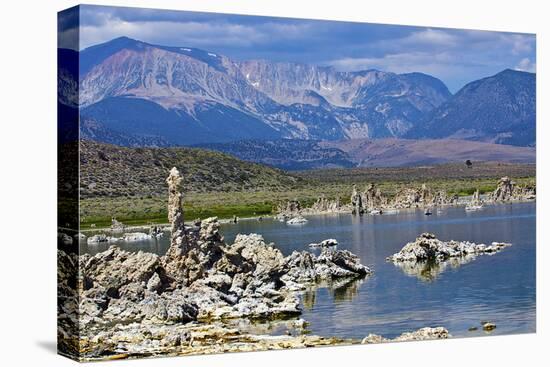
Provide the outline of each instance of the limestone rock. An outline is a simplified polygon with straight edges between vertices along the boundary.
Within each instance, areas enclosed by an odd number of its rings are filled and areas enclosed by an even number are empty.
[[[494,201],[507,201],[512,200],[514,194],[514,190],[515,184],[509,177],[502,177],[499,181],[495,190],[491,195],[491,199]]]
[[[346,209],[349,210],[343,206],[338,198],[334,200],[330,200],[321,195],[317,200],[312,206],[301,211],[305,214],[318,214],[339,213],[345,211]]]
[[[283,204],[279,204],[277,208],[277,212],[276,219],[282,221],[286,221],[293,217],[300,216],[302,212],[302,208],[300,202],[296,200],[292,200]]]
[[[159,275],[157,274],[159,273],[154,273],[148,281],[147,284],[147,289],[152,292],[156,292],[159,291],[162,285],[162,283]]]
[[[168,219],[171,224],[171,244],[168,253],[168,257],[182,255],[186,250],[186,244],[183,208],[183,196],[181,190],[181,183],[183,179],[179,171],[175,167],[172,168],[166,181],[168,185]]]
[[[525,200],[534,200],[536,197],[536,191],[535,187],[530,186],[520,187],[515,184],[509,177],[502,177],[499,181],[495,190],[491,193],[489,197],[491,201],[498,202],[503,202]]]
[[[496,329],[496,324],[490,322],[486,322],[482,324],[482,326],[484,331],[491,331],[495,329]]]
[[[352,210],[352,214],[356,214],[361,215],[364,213],[364,209],[362,196],[357,190],[357,189],[356,185],[353,185],[353,187],[351,197]]]
[[[428,233],[422,233],[416,240],[405,245],[401,251],[387,258],[387,260],[395,262],[410,261],[444,261],[450,258],[489,253],[494,253],[508,247],[512,244],[494,242],[490,245],[472,243],[467,241],[450,241],[446,242],[435,238],[435,235]]]
[[[291,225],[299,225],[307,223],[308,221],[307,219],[301,216],[296,216],[286,221],[286,224]]]
[[[447,329],[440,327],[430,328],[432,327],[426,327],[415,331],[402,333],[401,335],[393,339],[388,339],[376,334],[370,334],[362,340],[362,344],[370,344],[377,343],[390,342],[394,341],[397,342],[410,341],[431,340],[442,339],[446,339],[451,337]]]
[[[402,334],[398,337],[393,340],[396,341],[410,341],[427,340],[442,339],[446,339],[450,337],[448,330],[442,327],[437,327],[433,328],[429,327],[425,327],[420,329],[413,332],[406,332]]]
[[[122,238],[123,241],[130,242],[135,242],[151,240],[152,238],[150,234],[139,232],[134,232],[130,233],[126,233]]]
[[[87,238],[87,244],[111,243],[115,243],[119,241],[120,239],[115,237],[111,237],[104,234],[98,234]]]
[[[308,245],[308,247],[313,248],[321,248],[337,246],[338,244],[337,240],[333,239],[327,239],[322,241],[319,243],[312,243]]]
[[[194,345],[188,352],[195,352],[195,343],[206,348],[217,338],[205,331],[210,339],[201,339],[201,334],[192,328],[199,322],[218,320],[271,320],[299,316],[301,312],[297,291],[304,289],[306,283],[313,283],[325,279],[356,278],[369,274],[371,270],[360,263],[359,258],[348,251],[335,251],[331,249],[338,241],[331,239],[321,242],[322,251],[319,256],[306,252],[296,252],[285,258],[280,250],[268,243],[258,234],[238,235],[232,245],[226,244],[220,232],[220,225],[217,218],[208,218],[192,227],[184,227],[183,219],[181,188],[181,175],[174,167],[167,180],[169,187],[169,216],[172,231],[170,249],[163,257],[150,253],[125,251],[115,246],[93,256],[86,254],[80,256],[59,251],[59,280],[58,293],[60,313],[68,316],[59,329],[61,343],[65,349],[84,351],[87,358],[122,355],[169,353]],[[334,342],[318,337],[285,338],[280,344],[272,344],[259,337],[245,335],[237,345],[250,345],[251,340],[265,347],[281,346],[285,347],[321,345]],[[230,346],[238,331],[221,328],[216,330]],[[72,335],[76,324],[83,326],[81,335]],[[306,323],[298,320],[292,329],[303,329]],[[156,228],[149,234],[142,234],[150,238],[158,232]]]
[[[150,253],[145,253],[141,251],[137,253],[132,253],[122,250],[116,246],[112,246],[107,250],[97,254],[89,259],[81,269],[84,276],[90,280],[94,286],[99,285],[105,288],[110,293],[115,295],[119,293],[121,287],[131,283],[136,283],[147,282],[160,266],[160,261],[158,255]]]

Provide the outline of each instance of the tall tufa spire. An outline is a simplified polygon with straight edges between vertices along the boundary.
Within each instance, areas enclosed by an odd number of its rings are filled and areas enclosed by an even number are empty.
[[[182,209],[183,197],[181,190],[182,176],[176,167],[172,168],[166,181],[168,185],[168,219],[171,224],[171,243],[169,252],[177,251],[178,255],[184,253],[185,239],[184,214]]]

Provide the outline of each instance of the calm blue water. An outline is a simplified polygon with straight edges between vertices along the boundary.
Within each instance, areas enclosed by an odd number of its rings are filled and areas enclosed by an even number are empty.
[[[481,211],[466,213],[463,207],[445,209],[442,213],[425,216],[421,210],[403,211],[395,215],[369,216],[356,217],[349,215],[310,216],[304,226],[290,226],[274,220],[255,221],[251,220],[221,226],[227,242],[231,243],[237,233],[261,233],[267,242],[273,242],[286,256],[294,250],[308,250],[307,244],[329,238],[337,239],[340,249],[347,249],[358,255],[363,263],[374,269],[374,275],[363,280],[321,287],[301,295],[304,311],[302,317],[310,323],[309,330],[318,335],[361,338],[372,332],[392,338],[404,332],[427,326],[445,326],[454,337],[488,335],[482,330],[470,332],[468,327],[479,326],[482,319],[494,322],[498,326],[490,335],[534,332],[536,324],[536,245],[535,203],[489,205]],[[436,269],[417,269],[407,272],[385,261],[386,257],[400,250],[404,244],[415,239],[421,232],[431,232],[441,239],[469,240],[473,242],[489,244],[494,241],[510,242],[514,245],[493,256],[481,256],[465,264]],[[145,243],[127,245],[133,250],[140,249],[164,254],[168,245],[167,239]]]

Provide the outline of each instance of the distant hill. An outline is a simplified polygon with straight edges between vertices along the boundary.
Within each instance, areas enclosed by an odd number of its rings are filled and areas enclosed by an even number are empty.
[[[536,149],[528,147],[521,147],[455,139],[419,140],[389,139],[359,139],[335,141],[289,140],[263,141],[243,141],[202,145],[202,147],[227,153],[243,160],[261,163],[287,170],[300,170],[326,168],[377,167],[390,167],[432,165],[453,162],[463,162],[468,159],[475,161],[487,161],[521,163],[534,163],[536,159]]]
[[[170,169],[175,166],[182,172],[184,179],[183,183],[185,192],[213,192],[269,190],[283,190],[295,187],[300,184],[303,180],[276,169],[258,164],[242,161],[222,153],[195,148],[129,148],[83,140],[80,144],[80,193],[82,198],[99,197],[165,195],[167,191],[165,180]]]
[[[348,154],[359,167],[387,167],[433,165],[454,162],[463,162],[468,159],[474,161],[487,161],[517,163],[536,163],[536,148],[514,146],[464,140],[450,139],[409,140],[405,139],[357,139],[337,142],[323,142],[319,144],[324,148],[336,148]]]
[[[409,131],[405,136],[413,138],[442,138],[449,137],[523,146],[534,146],[536,141],[536,74],[507,69],[493,76],[469,83],[447,101],[426,115],[423,122],[418,125],[418,129]]]
[[[247,161],[256,162],[276,167],[287,170],[299,170],[342,167],[346,168],[357,166],[350,155],[345,152],[335,147],[323,146],[319,141],[307,140],[301,140],[283,139],[274,141],[248,140],[226,143],[218,143],[199,145],[200,147],[223,152]]]

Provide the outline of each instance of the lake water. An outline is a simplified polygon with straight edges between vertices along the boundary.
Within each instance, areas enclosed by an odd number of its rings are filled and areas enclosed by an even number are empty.
[[[338,249],[346,249],[358,255],[363,263],[374,271],[374,275],[358,281],[320,287],[302,295],[303,318],[310,323],[309,330],[316,335],[361,338],[370,333],[391,337],[426,326],[445,326],[454,337],[489,335],[480,328],[480,321],[487,320],[498,325],[491,335],[535,332],[536,324],[536,203],[487,205],[482,211],[466,212],[463,207],[451,207],[427,217],[422,210],[402,211],[398,214],[359,217],[348,215],[309,216],[307,224],[293,227],[271,219],[262,221],[250,220],[221,226],[227,243],[231,243],[237,233],[261,233],[267,242],[273,242],[286,256],[294,250],[308,250],[307,244],[334,237],[339,242]],[[463,264],[450,264],[437,268],[404,270],[385,260],[387,256],[399,251],[406,243],[412,241],[422,232],[431,232],[443,240],[463,240],[489,244],[494,241],[510,242],[512,246],[495,255],[483,255]],[[164,254],[168,247],[168,236],[160,240],[118,245],[129,250],[141,250]],[[107,246],[82,246],[82,251],[93,253],[104,250]],[[477,325],[478,331],[467,331]]]

